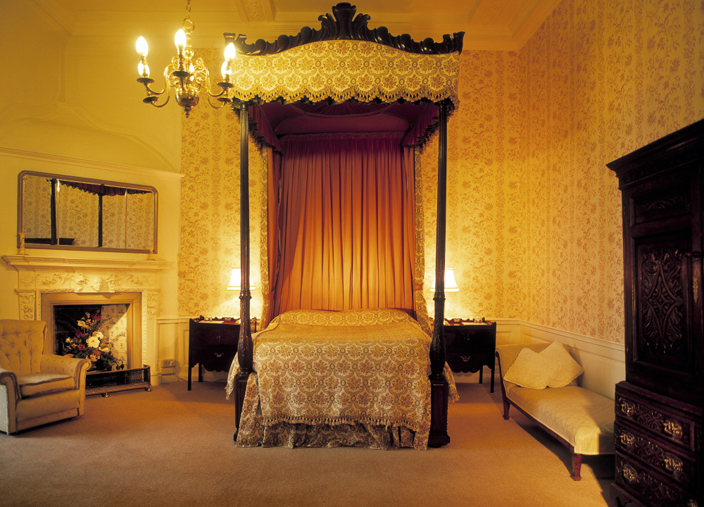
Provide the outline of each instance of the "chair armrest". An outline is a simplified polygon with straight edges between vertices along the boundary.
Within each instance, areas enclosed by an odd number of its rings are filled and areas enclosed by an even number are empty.
[[[8,396],[14,396],[14,400],[15,404],[20,398],[19,388],[16,375],[14,372],[1,368],[0,369],[0,385],[6,386],[7,390]]]
[[[60,373],[74,377],[76,388],[81,387],[81,376],[84,376],[91,364],[88,359],[84,359],[48,354],[42,354],[40,370],[43,372]]]

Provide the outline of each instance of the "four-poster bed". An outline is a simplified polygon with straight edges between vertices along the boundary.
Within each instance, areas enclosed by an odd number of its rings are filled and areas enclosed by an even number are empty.
[[[369,15],[355,15],[356,8],[345,2],[333,7],[333,15],[320,16],[321,30],[304,27],[297,36],[281,36],[273,43],[246,44],[244,36],[224,34],[238,49],[238,58],[233,65],[233,105],[240,118],[241,322],[238,349],[227,387],[234,393],[238,444],[255,445],[263,443],[256,431],[271,429],[268,445],[282,445],[281,438],[300,439],[300,421],[323,430],[310,437],[309,445],[325,445],[331,429],[363,423],[378,446],[378,432],[392,427],[394,444],[419,448],[447,445],[447,403],[455,384],[445,363],[444,320],[445,216],[448,116],[457,104],[457,79],[463,34],[445,35],[439,44],[430,39],[416,43],[409,35],[391,36],[386,28],[368,29]],[[344,358],[360,349],[386,357],[385,365],[375,365],[369,356],[351,367],[357,372],[366,369],[404,371],[404,379],[418,398],[386,392],[373,394],[373,400],[395,398],[393,403],[372,404],[351,416],[339,407],[350,394],[339,390],[317,412],[299,401],[301,383],[326,383],[325,377],[289,378],[275,376],[282,370],[281,356],[265,363],[272,350],[292,358],[291,346],[298,352],[299,369],[334,371],[335,365],[322,366],[323,352],[310,348],[316,344],[330,357]],[[423,314],[422,275],[415,265],[413,152],[437,129],[439,141],[434,323],[431,340],[412,317]],[[251,133],[269,156],[269,287],[265,287],[265,322],[272,322],[253,342],[250,327],[248,138]],[[396,146],[379,156],[363,139],[392,139]],[[364,378],[364,384],[383,383],[387,388],[400,380]],[[335,170],[325,165],[331,151],[338,153]],[[338,389],[360,380],[360,375],[338,381]],[[406,403],[416,406],[416,415],[403,414]],[[355,168],[371,167],[364,175],[346,167],[351,162]],[[274,433],[273,424],[289,424],[283,433]],[[356,408],[368,394],[352,394]],[[349,138],[362,144],[346,152]],[[389,166],[389,183],[378,183]],[[388,340],[397,334],[408,347]],[[307,398],[326,397],[322,389]],[[360,441],[355,435],[339,445]],[[327,234],[335,239],[311,239]],[[319,358],[305,363],[304,355]]]

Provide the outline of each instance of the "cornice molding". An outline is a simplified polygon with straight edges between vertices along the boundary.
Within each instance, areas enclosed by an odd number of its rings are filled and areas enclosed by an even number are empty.
[[[375,12],[373,4],[369,12],[375,24],[388,28],[388,32],[408,34],[419,39],[429,35],[438,38],[445,34],[465,32],[463,47],[467,50],[502,50],[515,51],[520,50],[562,0],[526,0],[512,3],[513,19],[487,19],[482,4],[489,0],[473,0],[468,10],[460,15],[450,12],[425,12],[425,7],[404,12]],[[74,12],[70,10],[71,0],[33,0],[34,8],[51,22],[72,39],[96,40],[100,47],[131,49],[134,40],[140,33],[157,42],[155,46],[172,47],[171,40],[183,17],[183,13],[178,6],[168,11],[149,11],[149,7],[120,9],[112,12],[99,8]],[[222,47],[225,33],[245,34],[251,41],[264,40],[275,40],[281,35],[298,34],[302,26],[310,26],[312,21],[331,15],[307,10],[286,11],[276,10],[276,0],[231,0],[231,10],[204,10],[203,6],[194,8],[193,17],[196,27],[194,34],[194,47]],[[124,45],[127,38],[130,45]]]
[[[53,0],[31,0],[31,4],[35,7],[35,9],[45,16],[47,20],[54,24],[64,35],[69,36],[73,33],[76,25],[76,18],[70,14],[68,10]]]
[[[179,173],[143,167],[123,165],[106,162],[90,160],[59,155],[16,149],[12,148],[0,147],[0,156],[31,160],[68,166],[103,170],[141,176],[148,175],[163,179],[180,180],[184,175]]]

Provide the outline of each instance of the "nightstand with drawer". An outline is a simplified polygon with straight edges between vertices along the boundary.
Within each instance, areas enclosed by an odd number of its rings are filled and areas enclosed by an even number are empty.
[[[451,319],[449,324],[444,324],[444,331],[446,350],[446,360],[453,372],[472,373],[479,371],[479,381],[483,384],[483,367],[488,366],[491,371],[491,384],[490,391],[494,393],[495,354],[496,346],[496,322],[473,321],[458,319]]]
[[[202,383],[202,368],[211,371],[228,371],[237,352],[240,324],[234,320],[215,320],[191,319],[189,323],[189,354],[188,377],[188,390],[191,390],[192,368],[198,364],[198,381]]]

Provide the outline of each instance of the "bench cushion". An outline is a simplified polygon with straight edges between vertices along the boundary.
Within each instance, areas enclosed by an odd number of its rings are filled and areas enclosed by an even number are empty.
[[[536,420],[570,443],[574,448],[575,453],[588,455],[609,454],[614,452],[613,422],[615,417],[614,408],[614,401],[590,390],[575,386],[537,390],[508,385],[506,395],[510,401],[529,414]]]
[[[66,374],[54,373],[33,373],[31,374],[21,375],[17,377],[18,382],[22,398],[26,398],[34,396],[41,396],[52,393],[68,390],[72,390],[76,388],[76,383],[74,378]]]

